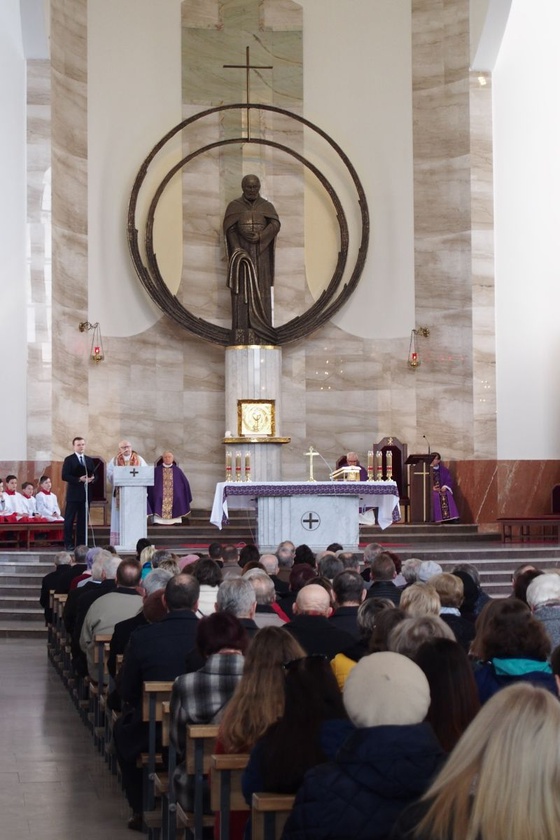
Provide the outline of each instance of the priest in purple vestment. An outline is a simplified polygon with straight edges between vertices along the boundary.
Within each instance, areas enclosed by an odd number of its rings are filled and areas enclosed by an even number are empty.
[[[433,479],[433,488],[432,492],[433,506],[433,518],[435,522],[441,523],[459,519],[459,513],[453,495],[451,473],[441,462],[441,457],[439,453],[434,452],[431,464]]]
[[[161,462],[154,468],[154,486],[148,488],[148,512],[153,515],[153,523],[166,525],[173,524],[181,524],[182,518],[190,514],[190,504],[192,500],[192,496],[189,483],[184,473],[176,464],[172,452],[167,451],[162,454]]]

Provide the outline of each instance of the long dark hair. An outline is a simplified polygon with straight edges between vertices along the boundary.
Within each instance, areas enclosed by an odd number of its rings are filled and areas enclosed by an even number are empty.
[[[328,659],[321,656],[307,656],[286,664],[284,715],[270,727],[264,737],[263,761],[262,765],[264,790],[289,793],[298,790],[306,770],[327,760],[320,743],[321,726],[324,721],[335,719],[347,719],[341,693]]]
[[[480,704],[476,685],[467,654],[457,642],[442,638],[436,638],[421,645],[414,660],[426,675],[430,688],[431,702],[426,719],[431,725],[444,750],[449,753],[480,709]]]

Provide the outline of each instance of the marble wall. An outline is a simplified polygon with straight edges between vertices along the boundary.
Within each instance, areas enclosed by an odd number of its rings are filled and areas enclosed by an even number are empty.
[[[551,496],[553,487],[560,482],[560,464],[556,461],[514,461],[489,459],[476,461],[462,460],[450,464],[450,469],[456,481],[455,496],[462,521],[490,525],[499,517],[537,516],[551,513]]]
[[[469,73],[469,0],[411,0],[414,172],[415,325],[430,327],[430,339],[417,339],[423,364],[414,371],[407,366],[408,338],[381,339],[356,337],[331,323],[304,341],[283,347],[281,432],[292,439],[282,450],[284,479],[306,479],[306,451],[311,443],[331,466],[344,451],[355,449],[364,457],[372,442],[391,434],[408,443],[410,452],[424,448],[423,434],[448,462],[496,458],[493,307],[491,91]],[[36,361],[30,360],[34,407],[40,405],[52,383],[52,412],[34,411],[28,456],[38,458],[52,440],[50,456],[59,461],[69,450],[75,433],[87,437],[89,451],[109,459],[124,435],[149,462],[170,446],[190,477],[197,507],[209,507],[215,483],[223,476],[225,416],[224,350],[187,334],[162,315],[153,326],[129,337],[104,337],[105,361],[96,366],[88,360],[89,338],[77,331],[78,322],[88,319],[88,134],[96,129],[88,123],[87,0],[51,0],[53,294],[52,299],[52,381]],[[185,115],[217,99],[211,74],[200,71],[223,48],[232,16],[254,29],[254,40],[284,68],[278,78],[296,106],[301,74],[301,10],[292,0],[187,2],[183,3]],[[278,315],[287,318],[293,309],[301,312],[310,298],[304,271],[301,203],[293,198],[304,193],[301,173],[286,178],[281,165],[265,158],[253,162],[266,176],[266,193],[285,208],[285,260],[279,267]],[[206,229],[184,200],[185,264],[190,267],[189,286],[178,295],[206,316],[219,320],[228,303],[226,290],[214,278],[223,271],[223,251],[214,218]],[[208,162],[210,171],[195,167],[183,177],[184,197],[207,195],[216,215],[239,180],[244,166],[223,166],[217,158]],[[256,83],[265,101],[283,102],[263,72]],[[232,71],[228,98],[243,98],[243,71]],[[245,40],[237,34],[226,49],[234,64],[245,56],[231,45],[244,46]],[[318,479],[328,475],[328,466],[316,464]]]

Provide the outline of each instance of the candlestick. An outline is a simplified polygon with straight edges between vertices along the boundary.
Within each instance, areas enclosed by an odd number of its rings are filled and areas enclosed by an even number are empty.
[[[245,481],[251,481],[251,457],[249,452],[245,452]]]
[[[236,451],[235,460],[235,481],[240,483],[241,479],[241,453]]]
[[[230,450],[226,450],[226,482],[231,481],[232,479],[232,454]]]

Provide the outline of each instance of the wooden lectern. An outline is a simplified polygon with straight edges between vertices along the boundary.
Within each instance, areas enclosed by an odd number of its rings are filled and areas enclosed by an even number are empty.
[[[407,458],[406,463],[409,473],[410,519],[411,524],[420,524],[432,522],[432,479],[430,465],[434,457],[430,454],[412,454]]]

